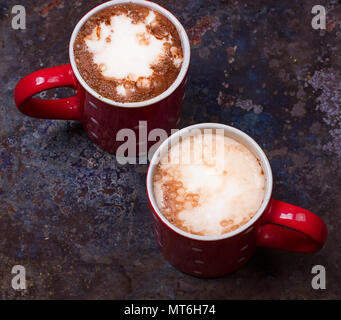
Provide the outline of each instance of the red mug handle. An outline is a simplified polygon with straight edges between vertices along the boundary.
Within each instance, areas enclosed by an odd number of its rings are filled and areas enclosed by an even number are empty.
[[[299,207],[276,200],[271,199],[266,213],[265,214],[263,223],[259,230],[257,237],[257,245],[263,247],[272,248],[295,252],[315,252],[322,248],[326,240],[327,234],[327,228],[325,224],[318,216],[307,210]]]
[[[81,104],[82,90],[73,72],[70,64],[60,66],[39,70],[25,77],[18,82],[14,91],[14,96],[15,102],[19,110],[26,115],[37,118],[50,119],[79,120],[81,117]],[[46,90],[58,87],[71,87],[77,90],[77,92],[75,96],[69,98],[57,99],[41,99],[33,98],[34,95]]]

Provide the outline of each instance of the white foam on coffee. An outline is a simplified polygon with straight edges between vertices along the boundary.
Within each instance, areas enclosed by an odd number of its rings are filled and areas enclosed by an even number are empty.
[[[93,54],[94,63],[101,66],[102,75],[109,78],[137,80],[140,77],[148,77],[152,75],[153,71],[150,66],[157,63],[159,58],[165,53],[164,48],[164,43],[168,41],[167,37],[163,39],[158,39],[147,31],[147,25],[155,22],[155,13],[151,10],[148,16],[146,17],[145,22],[133,23],[133,20],[124,14],[111,17],[111,24],[107,26],[104,22],[100,24],[100,31],[95,27],[91,35],[86,38],[85,41],[89,51]]]
[[[216,151],[217,158],[210,158],[216,162],[208,162],[197,156],[204,154],[212,154],[212,145],[208,143],[209,139],[205,139],[206,143],[200,142],[206,134],[200,134],[195,136],[191,147],[187,137],[180,143],[173,146],[170,151],[173,158],[180,157],[180,163],[169,163],[160,161],[161,168],[168,170],[168,175],[162,176],[161,180],[154,182],[154,193],[157,203],[161,210],[165,209],[164,193],[162,187],[163,183],[171,180],[180,181],[187,193],[199,194],[199,202],[197,207],[188,204],[178,212],[178,219],[182,220],[183,226],[196,233],[211,236],[223,234],[225,228],[221,225],[222,221],[233,220],[232,225],[239,225],[245,217],[247,220],[257,212],[262,203],[265,192],[265,177],[256,157],[244,146],[233,139],[222,135],[216,135],[216,147],[222,146],[224,152]],[[195,164],[187,164],[187,155],[192,147],[192,153],[197,155]],[[183,202],[183,196],[178,195],[177,200]]]
[[[122,85],[118,85],[116,89],[117,93],[124,96],[126,95],[126,91],[125,87],[121,84]]]
[[[155,19],[155,13],[153,11],[149,11],[149,13],[147,17],[146,18],[146,24],[151,24]]]

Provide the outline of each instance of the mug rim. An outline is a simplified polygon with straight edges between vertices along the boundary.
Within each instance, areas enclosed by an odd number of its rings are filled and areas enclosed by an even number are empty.
[[[144,0],[112,0],[101,4],[88,11],[78,22],[73,30],[69,44],[69,57],[72,69],[78,81],[87,92],[97,99],[107,104],[118,107],[132,108],[145,107],[157,103],[171,95],[180,85],[185,77],[189,68],[191,51],[190,53],[190,45],[187,33],[182,25],[176,17],[171,12],[159,5],[153,2]],[[75,60],[73,47],[77,34],[86,21],[93,15],[102,10],[108,7],[120,4],[129,4],[136,4],[148,7],[164,15],[176,28],[180,38],[184,57],[180,71],[177,77],[170,87],[159,95],[150,99],[138,102],[126,102],[124,103],[115,101],[104,97],[98,93],[87,84],[79,73]]]
[[[147,194],[148,200],[152,208],[153,212],[157,215],[160,220],[172,230],[180,235],[193,240],[210,241],[222,240],[233,237],[245,231],[248,232],[249,230],[262,215],[265,211],[270,201],[273,187],[273,177],[271,167],[268,159],[263,150],[254,139],[244,132],[238,129],[228,125],[217,123],[199,123],[184,128],[171,135],[161,144],[154,154],[150,162],[147,173],[146,184]],[[164,216],[159,209],[153,193],[153,176],[155,168],[158,163],[159,155],[162,153],[169,143],[193,129],[224,129],[224,132],[233,133],[233,135],[239,137],[250,145],[256,150],[257,154],[251,150],[247,145],[245,145],[261,162],[266,179],[266,188],[264,198],[260,207],[256,213],[248,222],[237,229],[221,235],[211,236],[205,236],[197,235],[184,231],[170,223]]]

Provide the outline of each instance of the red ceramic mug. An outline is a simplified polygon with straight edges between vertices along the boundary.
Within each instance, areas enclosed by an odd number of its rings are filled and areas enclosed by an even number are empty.
[[[108,152],[115,153],[122,142],[116,139],[118,132],[122,129],[133,131],[138,142],[136,148],[136,155],[145,155],[150,146],[150,143],[146,149],[147,139],[139,136],[140,121],[147,121],[147,135],[155,128],[162,128],[169,134],[173,128],[177,127],[180,121],[188,69],[190,60],[190,44],[185,30],[178,20],[168,11],[157,4],[143,0],[116,0],[107,2],[96,7],[86,14],[77,24],[72,34],[69,46],[69,52],[70,64],[37,71],[20,80],[16,86],[14,95],[16,104],[21,112],[32,117],[48,119],[80,120],[87,134],[92,141]],[[180,36],[184,58],[182,67],[176,80],[164,93],[147,101],[132,103],[118,103],[101,96],[91,88],[87,84],[82,78],[77,68],[74,57],[73,46],[76,37],[81,27],[91,16],[108,7],[125,3],[135,3],[151,8],[159,12],[169,19],[175,26]],[[58,87],[71,87],[77,90],[75,97],[53,100],[44,100],[33,98],[33,96],[45,90]]]
[[[260,147],[253,139],[243,132],[227,125],[210,123],[203,123],[184,128],[171,136],[161,144],[151,160],[147,176],[147,193],[152,212],[154,228],[158,243],[165,258],[177,268],[184,272],[194,276],[203,277],[215,277],[227,274],[243,266],[253,254],[257,246],[297,252],[314,252],[322,248],[326,240],[327,230],[325,223],[315,214],[305,209],[276,200],[271,198],[273,183],[272,171],[268,159]],[[185,232],[171,224],[162,214],[158,208],[153,192],[153,175],[161,154],[165,151],[172,142],[178,141],[179,137],[194,129],[223,129],[225,134],[246,146],[259,160],[266,177],[266,188],[263,203],[254,217],[241,227],[231,232],[217,236],[200,236]]]

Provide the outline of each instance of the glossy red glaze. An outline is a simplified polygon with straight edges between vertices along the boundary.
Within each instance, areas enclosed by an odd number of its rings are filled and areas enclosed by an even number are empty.
[[[322,248],[326,240],[327,234],[327,227],[320,218],[308,210],[276,200],[271,199],[273,180],[270,164],[265,154],[260,147],[252,138],[241,131],[228,125],[213,123],[203,123],[186,127],[169,137],[158,149],[151,160],[148,170],[146,182],[148,198],[152,213],[155,232],[160,247],[166,259],[183,272],[200,277],[216,277],[224,275],[236,270],[245,264],[255,251],[257,246],[297,252],[314,252]],[[182,231],[170,223],[162,214],[158,208],[153,193],[153,175],[159,162],[159,155],[168,150],[169,144],[173,141],[178,141],[181,136],[197,129],[217,129],[224,130],[226,134],[248,147],[254,153],[262,167],[266,179],[264,200],[258,211],[252,219],[238,229],[226,234],[215,236],[199,236]]]
[[[323,221],[315,214],[305,209],[276,200],[271,199],[267,210],[263,216],[263,226],[259,229],[259,233],[257,237],[257,245],[264,247],[272,248],[296,252],[314,252],[322,248],[327,238],[327,228]],[[280,227],[282,226],[287,228]]]
[[[258,224],[252,226],[244,232],[232,237],[219,240],[214,240],[210,241],[193,239],[182,235],[169,228],[159,217],[155,210],[152,209],[153,224],[158,244],[165,258],[174,266],[183,272],[198,277],[202,277],[206,278],[222,276],[238,269],[245,264],[255,251],[257,230]]]
[[[180,121],[183,102],[185,91],[186,76],[182,82],[172,94],[157,103],[142,107],[132,108],[116,107],[105,103],[97,99],[88,93],[85,94],[85,100],[82,118],[83,127],[92,141],[97,144],[103,149],[111,153],[116,153],[117,148],[124,142],[119,141],[117,134],[121,129],[125,130],[122,134],[128,130],[134,131],[136,138],[136,154],[146,154],[150,147],[156,143],[155,141],[148,141],[147,137],[153,129],[161,128],[167,132],[167,136],[171,134],[171,129],[177,128]],[[139,126],[142,121],[147,121],[145,134]]]
[[[199,240],[184,236],[176,232],[162,221],[150,203],[152,213],[154,229],[156,234],[157,241],[164,256],[170,263],[183,272],[198,277],[218,277],[232,272],[238,269],[244,265],[254,253],[257,246],[272,248],[296,252],[314,252],[320,249],[326,241],[327,234],[327,230],[326,226],[322,220],[314,214],[304,209],[272,199],[261,217],[253,224],[250,227],[234,236],[217,240]],[[280,226],[293,227],[296,231],[286,229]]]
[[[113,5],[128,2],[124,0],[107,1],[89,11],[77,24],[71,37],[69,49],[71,65],[66,65],[37,71],[20,80],[15,89],[14,96],[17,107],[23,113],[32,117],[47,119],[59,119],[80,120],[89,138],[103,149],[111,153],[116,153],[118,147],[126,141],[125,133],[133,131],[135,135],[128,136],[136,139],[134,146],[136,155],[146,155],[150,147],[158,142],[159,137],[153,137],[158,140],[148,139],[149,133],[156,128],[165,130],[168,137],[172,129],[176,129],[180,121],[190,56],[190,47],[188,38],[184,29],[179,22],[169,11],[154,3],[142,0],[128,0],[149,7],[159,11],[171,20],[179,32],[183,47],[184,55],[184,61],[178,77],[169,89],[151,101],[145,101],[140,103],[120,104],[101,97],[88,86],[81,77],[77,70],[73,55],[73,43],[76,36],[83,23],[92,15],[105,8]],[[51,100],[43,100],[32,97],[43,91],[57,87],[71,87],[77,90],[76,96],[70,98]],[[140,130],[140,121],[147,121],[147,127]],[[121,129],[125,129],[120,140],[117,135]],[[119,156],[128,156],[124,154]]]
[[[45,119],[56,119],[77,120],[81,119],[82,111],[82,106],[84,99],[85,90],[81,87],[73,73],[71,66],[69,64],[56,67],[40,70],[33,73],[20,80],[16,86],[14,93],[15,102],[20,111],[28,116]],[[35,98],[31,98],[35,95],[43,91],[58,87],[71,87],[77,90],[76,96],[70,98],[45,100]]]
[[[150,147],[156,143],[155,141],[146,142],[149,134],[153,129],[160,128],[166,131],[168,137],[172,129],[177,128],[180,121],[185,89],[187,74],[177,88],[168,96],[156,103],[140,107],[121,107],[110,105],[94,97],[85,90],[79,83],[74,75],[70,65],[64,65],[34,72],[19,81],[15,89],[14,95],[16,104],[21,112],[32,117],[47,119],[58,119],[81,120],[84,128],[91,140],[105,150],[111,153],[116,153],[117,148],[124,142],[117,140],[117,133],[122,129],[134,131],[136,136],[136,154],[146,154]],[[55,87],[74,87],[77,91],[76,96],[69,98],[53,100],[44,100],[31,97],[36,94]],[[147,125],[145,134],[141,135],[139,129],[140,121],[147,121]]]

